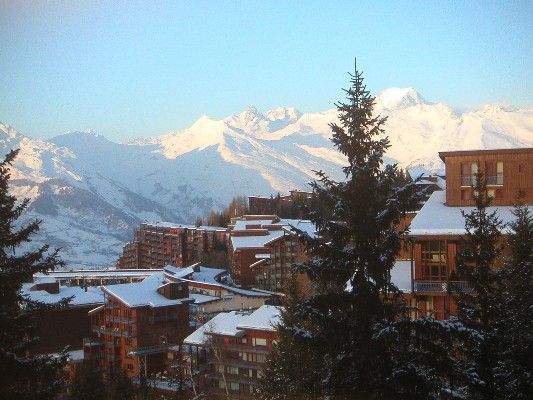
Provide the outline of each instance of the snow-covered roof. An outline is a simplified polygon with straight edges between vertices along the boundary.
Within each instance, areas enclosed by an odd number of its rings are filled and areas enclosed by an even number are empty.
[[[245,317],[249,316],[249,312],[233,311],[229,312],[220,313],[199,328],[191,334],[184,340],[184,344],[199,345],[203,345],[208,339],[208,335],[212,333],[221,335],[234,336],[241,336],[245,333],[241,330],[237,329],[237,326],[244,321]]]
[[[461,211],[469,213],[476,207],[451,207],[445,205],[445,191],[435,191],[417,214],[410,224],[410,236],[417,236],[448,235],[463,235],[466,233],[465,228],[465,221]],[[504,224],[508,224],[516,219],[512,213],[514,206],[492,206],[487,208],[488,212],[495,211]],[[505,227],[502,233],[509,233],[509,228]],[[533,206],[528,206],[529,210],[533,213]]]
[[[195,299],[194,304],[203,304],[215,301],[219,301],[221,297],[217,297],[206,295],[195,293],[189,293],[189,298]]]
[[[391,281],[400,291],[405,292],[411,292],[411,261],[395,261],[395,262],[391,271]]]
[[[170,265],[165,266],[164,271],[166,273],[172,275],[173,278],[192,281],[209,283],[218,284],[221,276],[227,274],[227,270],[223,269],[214,268],[206,267],[195,264],[195,265],[183,268],[178,268],[174,266]]]
[[[86,269],[84,270],[60,271],[52,271],[45,274],[40,272],[33,275],[34,282],[45,283],[43,282],[54,281],[62,279],[104,278],[123,277],[145,277],[163,271],[160,269],[139,269],[131,270],[113,269],[91,270]]]
[[[73,297],[69,304],[71,306],[76,307],[88,305],[103,304],[104,300],[104,295],[99,287],[87,287],[87,290],[81,287],[77,286],[68,287],[59,285],[59,293],[52,294],[44,290],[30,290],[36,283],[24,283],[21,290],[23,295],[27,295],[30,300],[36,301],[48,304],[53,304],[57,303],[64,298]]]
[[[274,240],[278,239],[284,235],[284,230],[275,230],[273,231],[268,231],[267,235],[253,236],[231,236],[232,246],[234,250],[246,248],[262,248]]]
[[[309,220],[296,220],[284,219],[283,221],[285,222],[287,226],[285,229],[289,231],[291,230],[291,226],[302,231],[306,233],[309,237],[313,238],[316,237],[316,225],[312,222]]]
[[[169,265],[165,267],[165,273],[167,274],[167,278],[173,281],[178,280],[194,283],[195,282],[211,285],[241,295],[251,297],[269,297],[268,294],[252,290],[244,289],[224,284],[218,282],[218,277],[226,272],[226,270],[199,266],[195,265],[194,268],[200,270],[197,272],[189,273],[185,273],[186,271],[193,267],[193,266],[185,268],[177,268]],[[178,273],[183,270],[182,274]],[[175,271],[177,273],[171,273]]]
[[[115,297],[128,306],[133,308],[136,307],[148,306],[153,308],[160,307],[170,306],[193,301],[189,298],[173,299],[169,299],[157,292],[158,288],[166,284],[164,280],[164,274],[160,272],[149,277],[140,282],[136,283],[120,284],[107,286],[103,286],[102,289],[107,293]]]
[[[198,282],[215,283],[219,283],[218,279],[223,275],[227,274],[227,270],[223,269],[214,268],[199,266],[198,271],[194,271],[192,275],[191,279]]]
[[[179,279],[183,278],[187,278],[191,276],[192,275],[194,271],[193,266],[192,266],[181,268],[176,267],[172,265],[166,265],[164,268],[164,272],[170,274],[174,277]]]
[[[143,225],[148,226],[160,227],[169,228],[176,228],[197,229],[209,231],[224,231],[228,230],[224,227],[208,226],[199,226],[186,224],[182,224],[163,221],[158,222],[144,222]]]
[[[281,311],[282,311],[281,307],[267,305],[263,305],[258,309],[248,316],[245,321],[238,325],[238,329],[250,329],[272,331],[277,330],[273,327],[280,322]]]
[[[243,230],[247,229],[247,226],[254,226],[261,225],[259,226],[268,225],[282,225],[278,222],[274,224],[273,219],[262,219],[260,220],[238,220],[236,221],[233,229],[236,230]]]
[[[209,334],[216,334],[220,335],[240,337],[244,335],[243,329],[252,329],[272,331],[276,329],[272,326],[279,322],[281,308],[273,306],[264,305],[252,313],[248,312],[236,311],[221,313],[216,316],[187,337],[184,341],[185,344],[196,345],[203,345],[207,341]]]

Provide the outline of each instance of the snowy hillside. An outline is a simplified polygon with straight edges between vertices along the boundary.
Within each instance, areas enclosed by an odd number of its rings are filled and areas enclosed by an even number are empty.
[[[337,110],[303,114],[294,108],[282,107],[263,113],[252,107],[241,113],[217,121],[204,116],[185,130],[122,144],[112,142],[92,132],[71,132],[45,141],[25,137],[6,125],[0,124],[0,154],[12,148],[21,148],[12,174],[14,194],[32,199],[27,217],[43,219],[38,241],[62,247],[64,257],[71,266],[109,266],[115,261],[124,242],[131,238],[133,229],[143,220],[189,222],[213,209],[221,209],[234,195],[267,195],[277,192],[285,193],[294,188],[305,189],[314,176],[312,170],[323,170],[339,180],[344,159],[331,145],[329,123],[336,119]],[[381,93],[376,100],[376,112],[388,117],[386,130],[392,145],[388,153],[388,162],[397,162],[403,167],[416,167],[440,173],[443,167],[436,153],[446,150],[533,147],[533,110],[520,110],[490,104],[477,110],[461,113],[446,105],[429,103],[413,89],[391,88]]]

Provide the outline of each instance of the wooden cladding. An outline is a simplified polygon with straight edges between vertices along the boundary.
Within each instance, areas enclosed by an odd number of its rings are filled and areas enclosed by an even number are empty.
[[[533,147],[524,149],[479,151],[465,151],[440,153],[441,158],[445,161],[446,173],[446,204],[450,206],[458,206],[473,205],[473,192],[472,187],[475,183],[476,172],[482,172],[487,182],[487,193],[492,199],[492,205],[511,205],[515,203],[519,195],[522,195],[521,201],[526,204],[533,204]]]

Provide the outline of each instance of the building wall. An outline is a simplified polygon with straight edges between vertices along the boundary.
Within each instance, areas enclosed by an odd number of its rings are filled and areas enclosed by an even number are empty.
[[[141,372],[142,364],[145,360],[143,356],[131,356],[130,352],[137,351],[151,347],[169,344],[180,344],[183,340],[192,330],[189,326],[188,304],[180,304],[167,307],[153,308],[146,307],[136,308],[131,308],[111,296],[106,295],[107,300],[103,309],[91,317],[94,332],[102,343],[103,354],[99,357],[102,368],[118,366],[125,370],[129,377],[138,377]],[[161,348],[159,352],[146,356],[146,373],[159,372],[163,370],[166,362],[166,349]]]
[[[525,196],[522,201],[527,204],[533,204],[533,149],[515,149],[517,150],[496,151],[441,153],[445,155],[446,179],[446,204],[450,206],[473,205],[471,183],[461,179],[461,164],[477,163],[479,172],[487,173],[487,163],[503,162],[503,182],[491,181],[487,188],[498,191],[492,205],[511,205],[515,202],[519,192],[523,192]],[[495,183],[502,183],[501,186]]]
[[[91,331],[90,321],[87,315],[88,311],[95,307],[94,305],[79,307],[72,307],[59,310],[43,311],[38,314],[35,319],[35,333],[40,339],[38,343],[32,348],[32,352],[36,354],[49,353],[56,353],[62,351],[67,344],[72,350],[81,349],[83,344],[83,338],[89,336]]]
[[[200,261],[205,256],[226,243],[226,232],[221,228],[185,227],[165,227],[142,223],[135,233],[135,240],[124,246],[122,255],[117,262],[117,267],[122,269],[155,268],[161,268],[168,264],[178,267],[184,267]]]
[[[245,287],[251,287],[255,285],[255,272],[249,266],[258,261],[255,255],[265,253],[265,248],[244,248],[236,251],[230,251],[230,271],[235,282]]]
[[[255,398],[253,390],[257,385],[258,378],[261,376],[266,358],[272,348],[273,342],[277,337],[277,333],[272,331],[251,330],[245,329],[243,337],[222,336],[214,335],[213,342],[211,349],[207,349],[209,368],[205,384],[211,398],[220,398],[216,396],[226,396],[225,384],[228,385],[230,399],[251,399]],[[219,357],[213,356],[213,348],[220,353]],[[225,377],[225,383],[222,373],[223,369]]]

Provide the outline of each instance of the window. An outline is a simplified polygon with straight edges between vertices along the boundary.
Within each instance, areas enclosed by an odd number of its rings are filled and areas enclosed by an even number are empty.
[[[441,240],[435,240],[433,241],[426,241],[421,243],[422,257],[422,279],[429,281],[443,281],[447,280],[446,250],[446,242]]]
[[[461,186],[474,186],[476,182],[476,175],[478,172],[478,166],[477,162],[472,162],[470,163],[461,163]]]
[[[253,338],[252,340],[253,346],[266,346],[267,344],[267,340],[263,338]]]
[[[486,177],[487,185],[503,185],[503,162],[499,161],[498,162],[490,161],[486,163],[486,173],[485,171]]]
[[[431,241],[425,241],[421,243],[422,249],[422,262],[446,262],[446,245],[445,241],[440,240],[436,241],[435,239]]]

